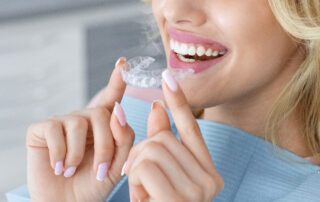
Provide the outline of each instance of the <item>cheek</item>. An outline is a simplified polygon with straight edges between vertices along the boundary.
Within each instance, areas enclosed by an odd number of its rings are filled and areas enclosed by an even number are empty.
[[[227,26],[225,30],[230,29],[223,34],[230,40],[232,52],[230,63],[225,67],[224,71],[226,71],[229,79],[228,85],[233,86],[233,88],[243,93],[247,92],[251,89],[256,89],[271,82],[281,75],[279,74],[283,69],[286,62],[296,49],[295,44],[291,38],[287,35],[277,22],[268,6],[257,2],[253,9],[250,6],[243,8],[243,10],[231,19],[226,19],[220,20],[225,24],[222,26]],[[250,15],[244,15],[244,13],[250,13],[250,10],[253,10]],[[231,27],[231,21],[235,22]]]
[[[217,29],[216,33],[219,34],[219,39],[229,47],[232,52],[224,61],[215,68],[208,69],[205,75],[191,81],[182,82],[182,87],[190,104],[194,109],[198,106],[207,107],[238,99],[242,97],[252,95],[268,85],[280,77],[285,63],[296,49],[295,45],[291,38],[285,33],[277,22],[267,4],[260,3],[263,1],[248,1],[251,4],[234,1],[232,6],[227,3],[216,4],[211,10],[211,17],[212,21],[208,24]]]

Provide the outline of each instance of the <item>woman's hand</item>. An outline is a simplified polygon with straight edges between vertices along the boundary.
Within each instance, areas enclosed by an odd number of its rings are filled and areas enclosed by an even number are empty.
[[[122,81],[120,69],[126,62],[123,57],[117,63],[111,77],[108,85],[103,91],[95,108],[90,108],[79,111],[75,111],[69,114],[61,116],[53,116],[45,121],[32,124],[28,129],[26,141],[28,155],[27,169],[28,179],[28,188],[32,201],[61,201],[70,201],[83,202],[104,201],[115,186],[121,179],[121,169],[124,163],[127,158],[134,141],[134,133],[130,126],[126,123],[126,119],[123,111],[120,105],[114,102],[120,102],[126,87],[125,83]]]
[[[171,75],[166,71],[163,75],[165,82],[162,86],[164,95],[169,108],[172,114],[181,139],[181,142],[171,133],[169,119],[165,110],[158,101],[153,103],[151,112],[148,121],[148,138],[135,146],[131,149],[124,172],[128,175],[130,191],[130,197],[133,202],[140,201],[152,201],[197,202],[212,201],[223,190],[224,184],[223,179],[216,170],[207,147],[203,139],[198,125],[182,91]]]

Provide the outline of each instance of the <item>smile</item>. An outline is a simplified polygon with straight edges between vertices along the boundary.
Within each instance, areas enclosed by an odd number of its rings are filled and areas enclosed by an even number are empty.
[[[202,61],[206,60],[215,59],[222,56],[226,54],[227,50],[222,50],[211,48],[206,47],[203,45],[198,45],[183,43],[178,42],[171,38],[170,43],[170,49],[174,51],[177,55],[179,59],[185,62],[189,62]]]
[[[223,60],[229,52],[227,48],[217,42],[198,36],[185,32],[180,31],[173,29],[169,29],[168,32],[170,36],[170,64],[171,68],[176,69],[193,69],[195,73],[201,72],[213,66]]]

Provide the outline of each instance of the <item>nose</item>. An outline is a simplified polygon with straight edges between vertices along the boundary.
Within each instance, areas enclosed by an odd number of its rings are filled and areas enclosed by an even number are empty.
[[[199,26],[205,23],[206,21],[206,16],[204,8],[202,2],[204,1],[200,0],[163,0],[160,6],[161,6],[162,11],[164,16],[169,23],[182,25],[182,24],[195,26]]]

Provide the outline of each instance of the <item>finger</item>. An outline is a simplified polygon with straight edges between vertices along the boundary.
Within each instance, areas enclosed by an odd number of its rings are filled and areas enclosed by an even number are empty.
[[[98,107],[96,108],[90,108],[83,111],[77,112],[78,111],[71,113],[74,115],[80,115],[85,117],[88,121],[89,125],[88,124],[89,129],[87,130],[92,131],[93,136],[94,148],[94,161],[93,166],[94,172],[98,174],[99,168],[105,172],[109,167],[111,163],[114,153],[114,141],[112,136],[112,132],[109,124],[111,115],[107,109],[103,107]]]
[[[158,166],[149,160],[145,160],[139,164],[130,174],[128,179],[129,179],[128,183],[133,186],[143,186],[146,191],[150,197],[152,199],[156,199],[159,201],[178,201],[177,196],[171,184],[164,173],[161,170]]]
[[[176,126],[181,140],[186,147],[195,157],[204,168],[204,169],[210,173],[213,173],[215,170],[209,151],[203,138],[199,127],[193,115],[189,105],[184,94],[179,85],[174,78],[170,73],[169,70],[165,70],[162,75],[164,81],[162,85],[164,95],[168,106],[171,112]]]
[[[111,179],[115,182],[119,180],[119,176],[121,177],[123,176],[120,176],[122,168],[124,164],[128,157],[128,155],[132,146],[134,142],[135,137],[133,129],[128,125],[126,121],[126,117],[124,111],[119,103],[116,103],[113,112],[111,116],[110,124],[114,140],[115,148],[115,152],[112,164],[109,175]]]
[[[156,164],[163,172],[167,177],[168,180],[172,185],[175,190],[180,196],[184,196],[187,198],[193,198],[191,190],[196,191],[198,188],[191,180],[182,167],[174,157],[162,144],[155,142],[149,141],[147,145],[143,149],[138,156],[134,161],[131,168],[133,170],[145,160],[148,160]],[[135,193],[135,195],[138,199],[142,200],[144,198],[140,198],[140,196]],[[186,164],[181,164],[184,165]]]
[[[147,136],[150,137],[158,133],[162,130],[166,130],[170,131],[171,130],[169,118],[167,113],[165,110],[163,101],[159,100],[157,100],[152,103],[151,111],[148,118],[147,132]]]
[[[127,162],[127,167],[126,165],[125,173],[130,174],[132,166],[136,160],[141,154],[144,149],[149,142],[154,142],[163,145],[167,150],[177,161],[183,168],[187,174],[192,180],[194,182],[199,185],[203,184],[204,181],[207,180],[210,176],[204,169],[195,158],[191,153],[171,132],[165,131],[161,131],[160,133],[141,142],[133,147],[130,152]]]
[[[129,184],[129,186],[130,200],[133,202],[140,202],[140,201],[142,202],[146,201],[147,198],[149,198],[149,196],[147,192],[146,191],[143,186],[139,185],[135,186]]]
[[[73,176],[78,166],[81,162],[84,156],[86,144],[86,140],[88,129],[88,124],[87,120],[83,117],[79,116],[68,115],[64,116],[57,116],[50,118],[56,120],[60,120],[63,124],[66,134],[66,139],[67,151],[64,164],[65,166],[64,176],[69,177]]]
[[[32,124],[28,129],[26,144],[27,144],[28,148],[48,148],[49,152],[50,162],[51,167],[55,170],[55,175],[60,175],[63,171],[63,162],[65,158],[66,152],[66,145],[65,141],[63,128],[62,124],[58,121],[54,120],[48,120],[46,121]]]
[[[107,86],[103,91],[100,97],[96,106],[106,107],[110,112],[112,112],[114,105],[116,101],[120,103],[120,102],[122,98],[126,87],[126,83],[124,82],[122,78],[121,69],[123,65],[127,65],[125,57],[120,57],[116,63],[115,68],[112,73]]]

